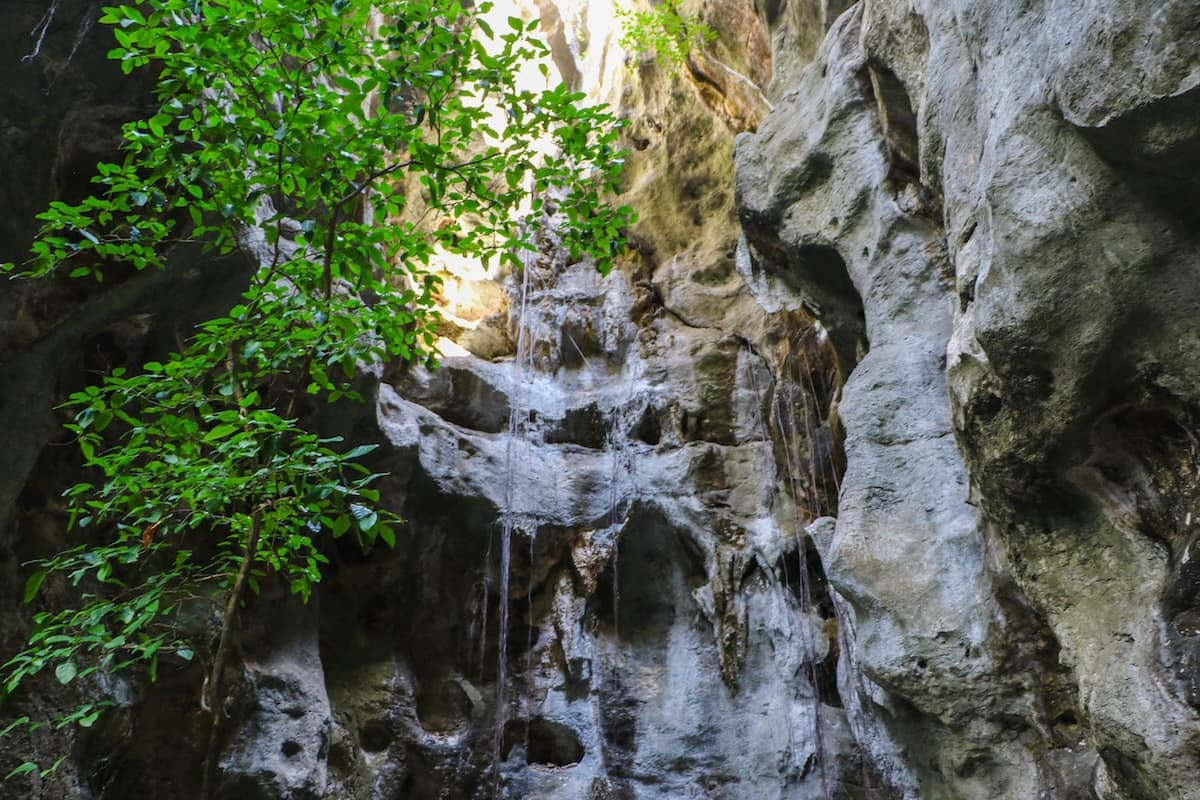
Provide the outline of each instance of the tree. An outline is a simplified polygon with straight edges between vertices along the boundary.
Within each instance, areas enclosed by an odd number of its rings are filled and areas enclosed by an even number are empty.
[[[126,70],[157,69],[157,114],[124,127],[124,162],[98,165],[97,193],[77,204],[52,203],[22,275],[35,279],[65,275],[96,280],[131,270],[168,269],[181,248],[202,248],[214,256],[245,257],[253,274],[238,304],[202,324],[178,350],[137,370],[116,369],[70,397],[73,432],[86,463],[86,479],[69,488],[70,528],[88,535],[87,542],[38,563],[24,590],[32,602],[45,580],[70,583],[79,599],[78,607],[37,613],[28,646],[4,665],[4,696],[46,669],[64,684],[140,664],[154,678],[160,657],[212,652],[206,698],[213,719],[205,767],[206,793],[212,789],[228,652],[245,592],[276,575],[307,600],[327,563],[321,540],[352,534],[365,546],[394,543],[394,516],[379,507],[374,475],[359,462],[371,446],[348,448],[305,427],[306,401],[358,398],[354,380],[364,368],[392,358],[434,363],[438,255],[499,259],[517,268],[532,239],[528,229],[552,219],[564,246],[607,272],[633,214],[602,202],[621,174],[615,118],[564,87],[538,91],[518,87],[518,70],[545,54],[531,24],[511,16],[494,32],[486,3],[469,10],[457,0],[410,0],[372,4],[366,0],[140,0],[103,10],[118,45],[109,53]],[[96,699],[52,721],[20,719],[15,724],[93,725],[105,702]],[[215,648],[195,609],[206,602],[223,608]],[[9,774],[39,770],[29,761]]]
[[[656,65],[675,71],[684,65],[692,51],[702,49],[704,45],[715,40],[718,36],[713,29],[691,16],[685,16],[680,9],[681,0],[665,0],[660,4],[645,11],[639,11],[618,7],[615,13],[621,25],[620,45],[633,53],[654,54]]]

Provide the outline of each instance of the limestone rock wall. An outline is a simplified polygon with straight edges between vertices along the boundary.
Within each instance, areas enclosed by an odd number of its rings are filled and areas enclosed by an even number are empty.
[[[589,263],[569,263],[548,233],[524,276],[447,265],[446,361],[439,371],[389,367],[366,408],[333,408],[323,423],[329,432],[386,445],[376,454],[385,500],[409,520],[395,551],[363,554],[350,544],[330,553],[336,565],[310,607],[267,592],[246,609],[222,755],[222,798],[538,797],[646,798],[859,796],[873,769],[859,760],[836,688],[837,627],[816,554],[802,542],[800,525],[837,503],[837,435],[826,421],[838,367],[827,338],[802,311],[762,312],[737,273],[731,151],[735,134],[758,124],[769,105],[760,88],[771,76],[768,41],[750,5],[734,0],[701,10],[724,33],[721,44],[674,73],[616,47],[616,24],[606,4],[545,3],[520,12],[541,17],[559,71],[579,88],[613,103],[628,120],[629,169],[622,199],[642,212],[629,259],[605,279]],[[130,362],[166,347],[201,308],[172,308],[154,290],[186,297],[172,282],[199,275],[215,305],[236,285],[236,267],[183,266],[158,283],[121,282],[115,293],[81,293],[74,308],[55,295],[41,304],[47,320],[27,329],[32,360],[15,347],[8,379],[29,390],[14,406],[44,413],[5,486],[22,499],[8,513],[6,607],[14,610],[7,649],[28,630],[29,610],[19,608],[20,562],[54,548],[64,519],[56,494],[72,468],[50,409],[52,398],[86,377],[95,328]],[[95,688],[119,700],[102,724],[75,737],[70,759],[49,779],[0,785],[0,796],[194,798],[205,714],[197,705],[201,669],[164,665],[157,684],[124,680]],[[14,760],[56,752],[62,740],[40,736],[8,740],[1,749]],[[72,699],[47,683],[8,710],[37,713]],[[56,23],[64,33],[91,8],[65,9]],[[57,100],[87,108],[88,96],[68,95]],[[809,442],[819,442],[820,461],[809,459]]]
[[[601,77],[586,67],[601,49],[614,58],[598,4],[538,6],[558,42],[556,64],[572,58],[580,88],[611,100],[628,119],[629,168],[623,195],[641,214],[629,259],[607,279],[565,258],[549,233],[523,275],[482,275],[456,283],[458,329],[446,333],[462,350],[435,371],[389,370],[378,394],[376,429],[359,434],[387,443],[385,497],[411,521],[395,555],[345,567],[323,594],[322,650],[333,717],[329,796],[678,798],[692,796],[778,798],[861,797],[879,780],[854,743],[836,686],[837,627],[818,557],[802,541],[802,523],[835,506],[841,465],[828,415],[839,369],[830,341],[803,311],[780,308],[764,313],[737,272],[737,226],[731,173],[733,136],[760,121],[769,104],[756,84],[770,77],[766,36],[749,7],[732,1],[706,11],[734,45],[693,60],[675,75],[633,55]],[[508,572],[501,569],[507,527],[511,529]],[[507,579],[509,618],[501,624],[501,600]],[[499,286],[505,308],[487,309]],[[497,667],[505,637],[503,682]]]
[[[1200,797],[1200,574],[1195,567],[1197,276],[1195,193],[1200,155],[1200,11],[1182,0],[1142,8],[1125,1],[718,0],[684,5],[722,35],[674,73],[619,48],[609,4],[543,0],[518,12],[541,19],[559,74],[627,117],[628,172],[621,199],[640,211],[630,254],[607,279],[564,257],[549,229],[522,275],[447,264],[445,364],[434,372],[394,364],[384,370],[367,406],[331,408],[321,422],[329,432],[384,445],[373,455],[385,502],[409,520],[394,550],[364,554],[347,541],[330,551],[334,566],[311,605],[266,592],[245,612],[222,764],[223,798],[750,798],[1170,800]],[[20,563],[55,546],[64,515],[55,493],[73,469],[57,433],[52,401],[95,370],[161,350],[206,309],[169,299],[200,296],[220,308],[244,267],[185,259],[164,277],[129,277],[98,293],[63,286],[3,290],[2,405],[10,455],[0,473],[4,653],[28,630]],[[0,798],[194,798],[199,777],[200,669],[176,667],[152,684],[125,680],[101,686],[121,707],[76,739],[61,773],[45,782],[0,784]],[[86,164],[106,135],[78,136],[77,117],[107,129],[137,108],[137,90],[99,71],[87,4],[63,2],[42,61],[26,66],[5,105],[0,144],[14,152],[55,141],[53,163]],[[35,156],[29,211],[56,193],[83,190]],[[18,759],[62,745],[47,736],[0,740],[0,752]],[[13,253],[31,230],[16,202],[2,241]],[[24,32],[44,10],[30,2],[0,13]],[[17,711],[70,701],[48,688]],[[49,90],[39,117],[17,113]]]
[[[739,211],[747,234],[743,273],[765,303],[809,307],[825,323],[844,358],[856,360],[839,402],[848,456],[837,519],[814,527],[847,636],[840,677],[852,727],[899,797],[1177,798],[1200,797],[1192,555],[1196,417],[1197,241],[1189,197],[1196,183],[1200,14],[1193,3],[861,3],[838,20],[816,60],[737,153]]]

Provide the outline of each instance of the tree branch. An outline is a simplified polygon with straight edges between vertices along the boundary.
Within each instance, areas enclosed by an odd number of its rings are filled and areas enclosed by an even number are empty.
[[[213,800],[219,752],[220,729],[223,715],[224,697],[224,679],[225,665],[231,645],[239,608],[245,589],[246,582],[254,562],[261,530],[262,509],[256,509],[251,515],[251,525],[240,567],[226,604],[219,641],[208,683],[208,697],[207,704],[211,712],[212,718],[203,770],[201,800]]]

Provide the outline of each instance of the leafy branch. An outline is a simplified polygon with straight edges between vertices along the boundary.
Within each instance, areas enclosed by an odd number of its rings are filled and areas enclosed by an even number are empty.
[[[203,322],[177,351],[132,370],[117,368],[69,397],[70,425],[84,461],[86,478],[68,489],[69,526],[84,542],[37,563],[24,591],[27,603],[49,582],[76,597],[76,608],[38,611],[27,647],[3,665],[2,701],[47,669],[64,685],[139,665],[154,679],[162,653],[186,660],[211,652],[206,703],[212,717],[204,768],[205,797],[215,790],[226,672],[245,595],[276,579],[307,600],[328,564],[322,540],[353,534],[363,548],[395,544],[397,517],[380,506],[375,474],[360,462],[374,447],[349,447],[309,430],[307,409],[343,398],[361,399],[355,384],[364,367],[397,358],[435,364],[439,261],[444,255],[505,262],[515,269],[552,195],[564,246],[608,271],[633,215],[602,200],[618,184],[622,163],[615,117],[563,86],[542,91],[517,88],[518,69],[547,55],[531,24],[510,16],[499,34],[488,23],[489,3],[468,10],[457,0],[390,1],[377,10],[365,0],[138,0],[102,12],[117,44],[108,54],[127,72],[153,65],[158,74],[156,114],[124,126],[124,161],[98,165],[95,194],[78,203],[52,202],[21,274],[28,279],[109,277],[146,269],[170,269],[182,246],[247,261],[254,271],[239,302],[221,316]],[[53,724],[91,726],[106,703],[83,703]],[[53,768],[22,765],[10,774],[42,774]],[[21,716],[5,731],[44,724]],[[220,618],[215,644],[204,620]]]
[[[681,0],[665,0],[660,4],[644,11],[639,11],[620,7],[616,7],[616,15],[621,27],[620,45],[627,50],[636,53],[653,53],[658,66],[677,70],[685,64],[692,51],[700,49],[717,38],[717,33],[710,27],[693,17],[684,15],[680,8]]]

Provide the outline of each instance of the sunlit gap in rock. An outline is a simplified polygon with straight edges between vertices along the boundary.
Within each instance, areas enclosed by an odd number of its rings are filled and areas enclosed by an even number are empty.
[[[484,301],[478,296],[477,287],[500,276],[504,268],[496,258],[489,264],[449,253],[439,246],[432,261],[443,282],[439,290],[439,312],[449,325],[464,331],[475,330],[481,316],[477,313]],[[581,72],[586,73],[592,100],[599,100],[596,89],[604,84],[608,73],[621,70],[620,57],[607,64],[604,56],[609,48],[592,48],[600,52],[583,54],[575,52],[576,42],[565,43],[568,52],[561,53],[553,47],[546,59],[529,59],[517,74],[514,84],[516,91],[540,92],[563,82],[573,85]],[[612,39],[619,28],[612,2],[589,3],[584,0],[564,0],[555,4],[560,14],[585,16],[592,36],[605,41]],[[495,31],[506,30],[508,18],[528,20],[541,15],[540,7],[526,0],[497,0],[480,18]],[[496,131],[496,136],[480,136],[484,145],[503,146],[508,122],[507,110],[498,104],[489,102],[481,106],[487,115],[480,120],[480,129]],[[441,334],[436,341],[436,347],[444,359],[478,355],[449,336]],[[538,151],[543,155],[553,155],[558,148],[550,139],[542,139]],[[518,217],[529,214],[532,198],[532,191],[516,211]],[[501,46],[499,37],[484,41],[485,46],[493,50]],[[563,63],[564,55],[573,63]],[[544,66],[548,68],[544,75],[540,68]]]

